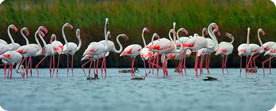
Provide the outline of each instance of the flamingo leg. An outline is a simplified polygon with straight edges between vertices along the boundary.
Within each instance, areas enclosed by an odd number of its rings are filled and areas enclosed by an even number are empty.
[[[186,68],[186,52],[184,52],[183,62],[183,66],[185,73],[185,75],[187,75]]]
[[[226,57],[222,56],[223,60],[222,58],[222,74],[224,74],[224,62],[225,58]]]
[[[58,61],[56,71],[57,69],[56,76],[57,77],[58,77],[58,73],[59,69],[58,71],[59,67],[60,59],[60,54],[58,57]]]
[[[94,66],[93,64],[94,68],[94,78],[96,74],[96,68],[95,70],[96,66],[96,62],[94,60]]]
[[[96,72],[98,75],[98,70],[99,58],[97,60],[96,68]]]
[[[104,66],[105,76],[106,78],[106,55],[104,53]]]
[[[157,77],[159,74],[159,53],[157,56],[157,61],[156,59],[157,63],[156,62],[157,65]]]
[[[151,65],[149,61],[151,61],[151,57],[148,61],[149,65],[149,70],[148,74],[152,73],[151,72]]]
[[[50,73],[50,79],[51,77],[52,71],[51,67],[52,69],[52,57],[50,57],[49,69]]]
[[[136,57],[134,57],[133,60],[133,64],[132,68],[133,76],[135,76],[134,66],[135,64]]]
[[[68,78],[69,66],[69,56],[67,54],[66,58],[67,56],[67,76]]]
[[[257,55],[253,57],[253,65],[255,69],[256,66],[256,59],[262,54],[257,54]]]
[[[249,64],[252,69],[252,67],[251,63],[252,57],[251,55],[247,64],[248,67],[246,68],[249,68]],[[250,70],[246,70],[248,71]]]
[[[240,75],[241,77],[242,69],[242,56],[240,56]]]
[[[200,67],[200,75],[204,74],[203,73],[203,68],[204,56],[201,56]]]
[[[45,58],[44,56],[42,60],[41,58],[41,60],[36,66],[37,75],[39,78],[39,73],[38,68],[41,63],[48,57],[46,55]]]
[[[55,68],[55,55],[53,55],[52,59],[53,57],[53,71],[52,78],[54,76]]]
[[[32,78],[32,57],[29,58],[29,62],[30,68],[29,66],[31,76]]]
[[[262,62],[263,72],[263,77],[265,77],[265,71],[264,66],[266,62],[268,62],[273,58],[275,57],[271,56],[269,56],[271,57]]]
[[[273,59],[270,59],[269,62],[269,69],[271,75],[271,60]]]
[[[229,72],[227,66],[228,54],[225,59],[224,66],[227,72],[228,74]]]
[[[4,77],[6,77],[6,69],[7,65],[4,65]]]
[[[154,56],[151,64],[152,64],[152,75],[154,75],[154,70],[156,58],[156,56]]]
[[[103,70],[104,60],[102,60],[101,71],[101,77],[103,77]]]
[[[195,59],[195,64],[194,69],[196,73],[196,77],[198,78],[198,56],[197,58],[198,52],[196,52]]]
[[[90,61],[89,71],[88,78],[90,78],[91,69],[93,62],[93,60]]]
[[[88,64],[91,60],[92,62],[92,59],[86,62],[82,65],[82,69],[84,73],[85,77],[86,75],[86,73],[84,68],[86,64]]]
[[[73,66],[74,62],[74,55],[72,55],[71,60],[71,65],[72,77],[74,74],[74,66],[73,68],[74,64]]]
[[[146,68],[147,70],[146,64],[144,59],[143,61],[145,73],[145,77],[147,77],[147,73]]]

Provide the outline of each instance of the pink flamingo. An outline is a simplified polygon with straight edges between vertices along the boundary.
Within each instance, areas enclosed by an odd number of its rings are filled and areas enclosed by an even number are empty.
[[[20,65],[20,64],[22,60],[22,55],[15,51],[8,51],[4,53],[5,54],[0,55],[0,59],[2,59],[8,63],[9,65],[9,69],[10,75],[8,75],[8,78],[11,79],[12,77],[13,66],[16,64],[17,64],[16,67],[17,74],[18,73],[20,73],[23,79],[24,77],[24,69],[23,65]]]
[[[266,62],[270,62],[275,56],[276,58],[276,45],[275,43],[272,47],[271,46],[269,50],[265,52],[264,56],[269,55],[270,57],[264,61],[262,63],[263,73],[263,77],[265,77],[265,71],[264,66]],[[269,63],[269,65],[270,65],[270,64]]]
[[[12,37],[10,31],[10,29],[13,29],[16,33],[18,31],[17,27],[15,25],[11,24],[12,25],[9,25],[7,30],[9,37],[11,41],[11,44],[7,44],[7,42],[3,40],[1,40],[0,47],[0,54],[2,54],[8,51],[16,48],[17,46]],[[15,45],[12,45],[13,44]],[[13,47],[14,46],[16,47]]]
[[[214,48],[209,46],[208,45],[206,38],[198,36],[197,36],[195,37],[194,37],[188,40],[187,43],[183,44],[184,49],[190,49],[195,51],[196,52],[195,63],[195,68],[194,68],[196,72],[196,77],[198,77],[198,70],[197,72],[198,66],[198,57],[197,57],[199,49],[206,48]],[[220,35],[218,26],[216,25],[218,24],[212,23],[208,26],[208,32],[212,39],[215,40],[215,35],[210,35],[212,34],[211,29],[212,28],[214,27],[218,32],[218,35]]]
[[[146,65],[145,60],[148,60],[151,56],[152,58],[153,53],[151,51],[150,52],[148,48],[146,48],[146,42],[144,36],[145,31],[146,33],[150,34],[150,30],[149,29],[145,27],[144,29],[143,27],[142,34],[142,38],[144,46],[145,47],[141,49],[140,53],[140,57],[142,58],[144,64],[145,74],[146,78],[147,76]]]
[[[55,38],[52,42],[51,45],[52,43],[52,50],[53,50],[52,54],[53,54],[51,58],[50,59],[50,68],[49,66],[50,72],[50,76],[52,71],[51,69],[52,67],[53,71],[52,77],[54,75],[55,69],[55,55],[58,54],[58,57],[57,70],[59,66],[60,55],[62,54],[63,49],[63,45],[60,41],[56,40],[56,36],[55,34],[51,34],[53,35],[51,36]]]
[[[242,56],[246,56],[246,71],[248,67],[247,65],[247,61],[248,57],[249,56],[251,52],[249,46],[249,41],[250,29],[248,26],[247,31],[247,42],[242,44],[238,46],[238,54],[240,57],[240,75],[241,77],[242,67]],[[247,71],[246,72],[247,74]]]
[[[233,44],[234,40],[233,34],[232,36],[230,33],[226,33],[225,35],[231,39],[232,39],[231,42],[220,42],[218,45],[218,49],[216,50],[216,54],[214,55],[222,55],[223,58],[222,63],[222,72],[224,75],[224,68],[228,69],[227,68],[227,65],[228,55],[232,54],[233,50],[233,48],[234,48],[232,44]]]
[[[19,47],[16,51],[21,54],[24,58],[21,63],[21,64],[24,63],[25,60],[26,62],[26,60],[29,56],[29,61],[27,65],[27,61],[26,63],[25,61],[26,69],[26,75],[28,78],[28,67],[26,66],[30,66],[31,77],[32,75],[32,69],[31,71],[32,63],[32,58],[30,57],[33,57],[41,55],[42,51],[42,48],[40,43],[37,37],[38,33],[39,34],[43,36],[46,35],[40,30],[42,29],[46,32],[48,32],[46,28],[43,26],[41,26],[35,33],[35,39],[37,44],[29,44]],[[41,40],[44,38],[40,37]]]
[[[260,46],[256,44],[249,44],[249,47],[251,52],[249,60],[247,64],[248,67],[250,63],[251,65],[253,61],[253,63],[254,68],[256,67],[256,63],[255,61],[257,57],[261,55],[264,51],[263,45],[262,41],[260,37],[260,34],[261,32],[264,37],[265,33],[263,30],[264,29],[259,28],[258,31],[257,35],[258,33],[258,39],[261,46]],[[255,55],[257,56],[254,56]],[[251,67],[252,69],[252,66]]]
[[[268,41],[270,42],[267,42],[263,44],[264,52],[265,52],[269,51],[271,47],[276,43],[272,41]],[[270,75],[271,73],[271,58],[269,61],[269,65]]]
[[[73,30],[73,26],[71,24],[67,23],[65,23],[62,28],[62,34],[65,42],[63,50],[63,52],[61,52],[67,56],[67,75],[68,77],[69,67],[69,55],[71,55],[72,56],[71,61],[71,65],[72,77],[73,75],[73,69],[74,55],[81,47],[82,41],[81,43],[80,33],[80,29],[77,29],[76,34],[77,38],[79,42],[79,44],[78,45],[72,42],[68,42],[64,32],[64,28],[67,27],[68,27],[72,30]],[[58,69],[57,70],[58,72]]]

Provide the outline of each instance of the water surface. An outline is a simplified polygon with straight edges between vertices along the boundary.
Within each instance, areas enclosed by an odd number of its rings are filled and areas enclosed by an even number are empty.
[[[156,75],[150,75],[145,80],[139,81],[130,80],[130,74],[119,74],[117,69],[107,69],[108,73],[106,78],[100,77],[100,80],[86,80],[81,69],[75,69],[74,77],[72,77],[70,72],[68,79],[66,76],[66,69],[60,70],[59,77],[49,78],[49,73],[48,69],[40,69],[40,77],[36,78],[36,72],[34,77],[25,79],[21,79],[18,74],[13,74],[14,78],[11,80],[3,78],[3,72],[0,72],[0,106],[10,111],[57,111],[61,110],[68,111],[138,111],[192,111],[266,111],[272,108],[276,101],[275,69],[273,69],[271,75],[267,74],[265,79],[262,75],[261,70],[259,70],[259,74],[245,76],[244,73],[240,78],[239,69],[231,69],[229,74],[222,75],[220,69],[211,69],[211,76],[218,78],[218,81],[203,81],[202,79],[207,75],[205,74],[195,79],[194,69],[188,69],[188,74],[183,76],[179,75],[172,70],[174,69],[169,69],[169,78],[162,78],[161,71],[158,78]],[[140,72],[135,75],[139,76],[144,76],[144,71],[140,68]]]

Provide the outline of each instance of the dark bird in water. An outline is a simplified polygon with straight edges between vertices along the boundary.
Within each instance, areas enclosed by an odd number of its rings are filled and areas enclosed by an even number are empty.
[[[92,78],[88,77],[87,80],[98,80],[99,78],[98,79],[98,74],[96,74],[95,73],[94,78]]]
[[[130,70],[120,70],[117,72],[122,73],[130,73],[132,71]],[[136,66],[134,69],[135,73],[140,71],[138,69]]]
[[[134,77],[132,78],[130,79],[132,80],[145,80],[145,77]]]
[[[206,76],[208,77],[202,80],[207,81],[217,81],[217,78],[212,77],[208,76]]]

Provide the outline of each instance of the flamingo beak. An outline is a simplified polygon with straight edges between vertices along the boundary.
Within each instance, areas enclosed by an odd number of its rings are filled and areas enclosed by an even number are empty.
[[[13,26],[13,29],[16,33],[18,30],[19,29],[15,26]]]

